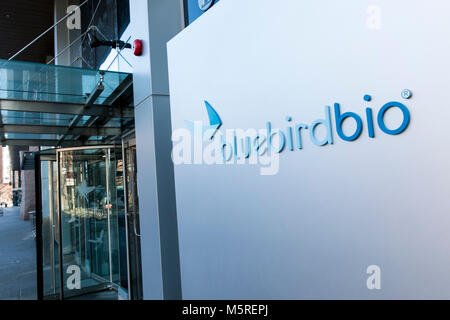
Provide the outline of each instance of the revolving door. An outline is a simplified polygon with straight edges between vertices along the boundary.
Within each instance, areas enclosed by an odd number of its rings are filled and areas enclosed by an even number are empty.
[[[42,269],[42,299],[74,299],[78,298],[95,299],[131,299],[129,292],[131,287],[129,270],[130,252],[140,252],[140,247],[130,250],[126,209],[123,150],[114,146],[102,146],[55,150],[41,152],[36,163],[39,168],[39,187],[41,215]]]

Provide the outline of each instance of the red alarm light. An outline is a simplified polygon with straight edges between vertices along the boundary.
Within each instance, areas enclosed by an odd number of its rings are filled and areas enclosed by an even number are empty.
[[[134,43],[133,47],[134,51],[134,55],[137,56],[141,56],[143,53],[143,41],[141,40],[135,40]]]

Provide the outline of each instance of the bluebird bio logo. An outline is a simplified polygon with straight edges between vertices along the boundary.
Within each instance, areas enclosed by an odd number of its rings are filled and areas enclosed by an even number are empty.
[[[213,5],[214,1],[215,0],[198,0],[198,3],[199,7],[202,11],[206,11],[207,10]]]
[[[340,103],[334,103],[333,108],[325,105],[324,112],[324,117],[316,120],[310,124],[300,123],[294,123],[292,116],[285,116],[286,129],[275,129],[271,121],[267,121],[264,129],[226,129],[224,133],[219,130],[223,124],[219,115],[209,102],[204,101],[210,124],[205,126],[202,121],[185,121],[189,130],[178,129],[174,131],[172,138],[174,145],[172,156],[175,164],[258,164],[262,166],[261,175],[275,175],[279,169],[279,155],[286,150],[292,151],[304,149],[304,139],[308,136],[313,145],[320,147],[335,144],[335,135],[345,142],[351,142],[357,140],[363,133],[364,121],[367,127],[368,138],[375,138],[375,131],[376,125],[385,135],[398,135],[402,133],[408,128],[411,118],[410,112],[405,104],[397,101],[386,102],[376,113],[371,107],[366,107],[364,117],[352,111],[344,111]],[[385,124],[385,114],[392,109],[396,109],[402,113],[402,122],[394,127]],[[353,131],[343,130],[345,121],[351,121],[355,124]],[[406,100],[412,98],[412,92],[406,89],[401,92],[401,97]],[[372,96],[367,94],[362,99],[367,103],[372,101]],[[317,133],[319,128],[327,133],[318,137]],[[194,157],[192,162],[192,152]]]
[[[222,120],[220,118],[218,114],[215,110],[209,103],[209,102],[205,101],[205,104],[208,115],[209,121],[209,126],[203,126],[203,132],[207,132],[210,134],[209,139],[212,140],[215,134],[222,124]],[[190,121],[186,120],[185,122],[188,128],[193,132],[195,126],[195,122]]]

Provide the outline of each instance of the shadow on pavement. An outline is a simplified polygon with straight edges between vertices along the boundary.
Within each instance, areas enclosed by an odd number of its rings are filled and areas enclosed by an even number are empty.
[[[20,211],[18,207],[4,208],[4,215],[0,217],[0,300],[34,300],[37,298],[36,287],[36,253],[35,242],[32,235],[31,225],[30,221],[20,221]]]

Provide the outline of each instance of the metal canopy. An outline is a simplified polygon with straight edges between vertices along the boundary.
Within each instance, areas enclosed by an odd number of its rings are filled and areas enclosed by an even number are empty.
[[[0,60],[0,138],[2,145],[67,147],[110,143],[113,139],[134,128],[134,111],[132,97],[132,74],[60,66],[46,65],[24,62]]]

